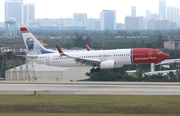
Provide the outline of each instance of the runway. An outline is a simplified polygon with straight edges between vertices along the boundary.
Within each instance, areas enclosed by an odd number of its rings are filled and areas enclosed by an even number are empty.
[[[139,85],[134,85],[126,84],[128,85],[123,85],[113,84],[115,85],[109,84],[81,84],[75,83],[77,84],[0,84],[0,94],[33,94],[35,90],[39,94],[85,94],[89,95],[93,94],[106,95],[180,95],[180,86],[178,85],[145,85],[147,84]]]

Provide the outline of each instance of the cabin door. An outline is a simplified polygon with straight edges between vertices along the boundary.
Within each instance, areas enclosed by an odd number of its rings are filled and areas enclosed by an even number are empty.
[[[46,56],[46,62],[48,65],[50,61],[49,56]]]

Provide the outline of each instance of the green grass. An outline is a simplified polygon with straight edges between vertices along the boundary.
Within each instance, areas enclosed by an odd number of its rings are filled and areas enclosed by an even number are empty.
[[[131,96],[109,95],[39,95],[35,96],[31,95],[0,95],[0,116],[8,116],[12,115],[17,114],[17,116],[24,116],[28,115],[33,114],[33,116],[41,116],[41,115],[45,116],[49,114],[50,115],[55,116],[59,114],[66,116],[76,115],[79,116],[91,116],[95,114],[99,116],[103,115],[104,116],[112,115],[113,113],[113,116],[120,116],[126,114],[127,116],[156,115],[154,116],[164,115],[162,116],[167,115],[167,116],[171,115],[173,116],[180,115],[180,96]]]
[[[154,115],[150,114],[102,114],[86,113],[0,113],[1,116],[180,116],[177,114],[162,114],[164,115],[160,114],[152,114]]]

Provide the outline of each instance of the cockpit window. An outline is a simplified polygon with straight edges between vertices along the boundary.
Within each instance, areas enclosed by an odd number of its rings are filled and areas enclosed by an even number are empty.
[[[164,52],[160,51],[155,54],[164,54],[162,53]]]

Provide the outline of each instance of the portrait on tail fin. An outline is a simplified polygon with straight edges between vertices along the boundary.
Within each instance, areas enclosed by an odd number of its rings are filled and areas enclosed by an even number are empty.
[[[32,37],[28,37],[26,40],[26,43],[29,55],[30,54],[41,54],[41,51],[39,49],[35,48],[34,49],[35,42],[34,44],[34,39]]]
[[[33,50],[34,46],[34,41],[32,37],[28,37],[30,38],[27,38],[26,43],[28,47],[29,52],[30,51]]]

